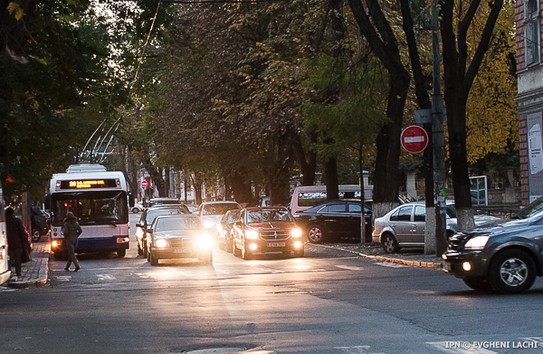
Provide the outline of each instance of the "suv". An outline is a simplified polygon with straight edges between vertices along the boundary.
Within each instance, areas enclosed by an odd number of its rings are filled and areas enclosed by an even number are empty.
[[[198,214],[204,227],[209,230],[216,231],[218,225],[223,215],[228,211],[234,209],[241,209],[241,206],[237,202],[233,201],[212,201],[201,203],[198,209]]]
[[[481,228],[455,234],[450,239],[447,250],[442,256],[443,260],[443,270],[463,280],[468,287],[477,290],[492,290],[504,293],[518,293],[528,290],[534,283],[536,276],[543,276],[543,256],[540,251],[543,246],[543,199],[535,201],[512,218],[516,219],[494,227]]]

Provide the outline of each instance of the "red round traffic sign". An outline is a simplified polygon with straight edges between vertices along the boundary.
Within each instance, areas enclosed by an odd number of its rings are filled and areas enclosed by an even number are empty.
[[[405,150],[411,153],[419,153],[423,151],[427,147],[429,140],[428,135],[424,128],[417,125],[411,125],[403,130],[400,137],[402,146]]]
[[[144,189],[148,187],[149,187],[149,183],[147,179],[143,179],[141,183],[142,188],[144,188]]]

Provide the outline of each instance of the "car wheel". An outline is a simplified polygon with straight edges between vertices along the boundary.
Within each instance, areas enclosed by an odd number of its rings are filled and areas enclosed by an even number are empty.
[[[318,225],[314,224],[315,225],[311,225],[308,229],[308,238],[309,242],[316,244],[318,244],[322,242],[324,235],[322,230]]]
[[[503,251],[497,254],[492,261],[490,267],[488,280],[494,290],[504,293],[519,293],[528,290],[533,284],[535,280],[535,265],[531,256],[522,250],[514,249]]]
[[[149,256],[150,262],[152,266],[158,266],[159,260],[152,252],[149,252]]]
[[[33,228],[32,231],[32,241],[36,242],[37,240],[38,242],[41,236],[41,234],[40,232],[37,228]]]
[[[387,233],[382,236],[382,240],[381,241],[383,249],[386,253],[397,253],[399,250],[398,244],[396,240],[392,235]]]
[[[466,278],[462,280],[464,281],[464,283],[469,287],[474,290],[481,291],[488,291],[492,290],[492,288],[489,282],[484,278]]]
[[[135,213],[139,213],[139,208],[134,207],[133,209],[132,207],[132,212]]]
[[[117,255],[118,258],[122,258],[125,257],[126,253],[126,249],[120,249],[116,251]]]

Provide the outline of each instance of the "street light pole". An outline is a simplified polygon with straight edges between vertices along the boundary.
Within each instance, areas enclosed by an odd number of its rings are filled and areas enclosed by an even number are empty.
[[[439,14],[437,0],[434,0],[432,4],[432,17],[431,21],[432,33],[433,65],[433,83],[432,106],[432,135],[433,157],[433,168],[435,211],[435,226],[436,254],[439,258],[446,248],[446,205],[445,200],[446,196],[445,181],[445,168],[444,119],[444,111],[442,103],[441,87],[440,82],[441,77],[440,68]]]

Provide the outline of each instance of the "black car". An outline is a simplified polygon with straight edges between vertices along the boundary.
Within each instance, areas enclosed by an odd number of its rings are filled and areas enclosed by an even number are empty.
[[[49,215],[45,212],[37,205],[33,205],[31,208],[31,213],[32,241],[39,241],[40,237],[49,233],[50,229],[50,219]]]
[[[152,222],[158,215],[190,214],[189,209],[185,205],[179,204],[166,204],[164,205],[158,205],[154,207],[150,207],[144,210],[139,220],[136,224],[136,231],[135,235],[136,239],[138,255],[148,256],[148,250],[146,244],[146,237],[150,230]]]
[[[361,241],[361,229],[360,225],[361,215],[361,202],[357,199],[341,199],[324,202],[305,210],[299,212],[294,215],[297,222],[304,230],[310,243],[320,243],[328,240],[342,238],[348,238]],[[372,210],[366,205],[364,209],[365,231],[365,241],[370,243],[372,230]]]
[[[447,250],[442,256],[443,260],[443,270],[463,280],[466,285],[476,290],[492,290],[504,293],[519,293],[527,290],[533,285],[536,276],[543,275],[543,215],[542,204],[525,209],[515,216],[516,219],[494,227],[474,229],[470,231],[457,233],[450,238]]]

